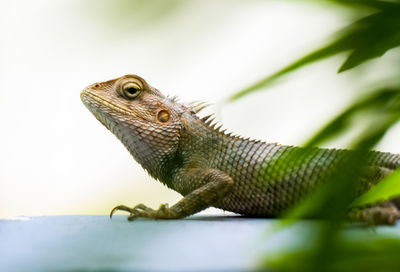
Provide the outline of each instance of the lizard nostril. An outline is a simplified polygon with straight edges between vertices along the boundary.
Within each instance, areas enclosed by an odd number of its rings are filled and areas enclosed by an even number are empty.
[[[100,86],[100,84],[96,84],[95,83],[94,88],[99,88]]]

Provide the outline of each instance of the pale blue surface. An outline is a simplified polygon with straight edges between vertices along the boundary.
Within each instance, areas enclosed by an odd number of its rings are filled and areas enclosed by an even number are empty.
[[[66,216],[34,217],[27,221],[0,220],[0,271],[43,271],[66,270],[109,270],[184,271],[217,270],[235,271],[252,269],[258,255],[254,246],[262,235],[269,220],[261,219],[247,219],[232,217],[194,217],[184,220],[138,220],[134,222],[128,222],[125,216],[116,216],[111,220],[106,216]]]
[[[233,271],[254,270],[263,252],[265,257],[288,244],[312,244],[314,235],[305,235],[301,230],[301,226],[308,223],[299,223],[268,238],[276,220],[235,217],[193,217],[182,220],[138,220],[128,223],[126,216],[118,215],[111,220],[106,216],[66,216],[34,217],[29,220],[0,220],[0,271],[68,271],[73,270],[138,271]],[[350,228],[345,232],[353,237],[359,234],[378,235],[382,234],[400,237],[400,224],[395,227],[380,227],[375,230]],[[299,243],[304,240],[308,243]]]

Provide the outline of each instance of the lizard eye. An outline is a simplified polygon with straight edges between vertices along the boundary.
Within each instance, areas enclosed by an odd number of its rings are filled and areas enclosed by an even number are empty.
[[[139,95],[141,91],[141,88],[137,83],[133,82],[128,82],[122,86],[122,94],[125,98],[129,99],[133,99]]]

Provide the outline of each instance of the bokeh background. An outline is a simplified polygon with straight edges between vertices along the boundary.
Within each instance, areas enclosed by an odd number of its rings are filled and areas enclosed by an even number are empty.
[[[398,50],[384,55],[379,62],[372,60],[368,66],[342,74],[335,74],[343,60],[338,56],[291,74],[286,80],[264,92],[257,92],[234,103],[225,103],[228,96],[323,44],[331,34],[353,20],[346,10],[336,7],[328,8],[301,1],[230,0],[208,1],[149,0],[145,1],[111,0],[45,0],[35,1],[1,1],[0,84],[0,217],[27,215],[82,214],[106,214],[114,205],[143,203],[156,208],[161,202],[173,203],[180,199],[179,195],[149,177],[131,157],[119,141],[98,122],[80,102],[79,93],[86,85],[132,73],[140,75],[165,94],[176,95],[186,102],[197,100],[213,103],[204,113],[216,112],[218,120],[230,131],[246,136],[284,144],[302,144],[329,120],[361,94],[354,91],[360,84],[354,80],[356,73],[361,73],[364,86],[371,84],[400,61]],[[400,153],[399,126],[395,126],[378,146],[379,150]],[[330,147],[346,147],[350,138],[342,137],[329,143]],[[214,214],[222,211],[207,210]]]

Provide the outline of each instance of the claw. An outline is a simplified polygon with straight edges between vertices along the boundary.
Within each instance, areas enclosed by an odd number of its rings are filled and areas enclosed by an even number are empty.
[[[131,208],[124,205],[119,205],[115,207],[111,210],[110,214],[110,218],[112,218],[113,214],[118,210],[130,212],[130,214],[132,210]]]
[[[118,210],[129,212],[128,220],[131,221],[135,219],[136,218],[140,218],[140,217],[144,218],[157,219],[165,219],[180,218],[174,212],[170,211],[168,204],[161,204],[158,210],[154,210],[150,208],[143,204],[139,204],[132,208],[124,205],[119,205],[113,208],[110,213],[110,218],[112,218],[113,214]]]

